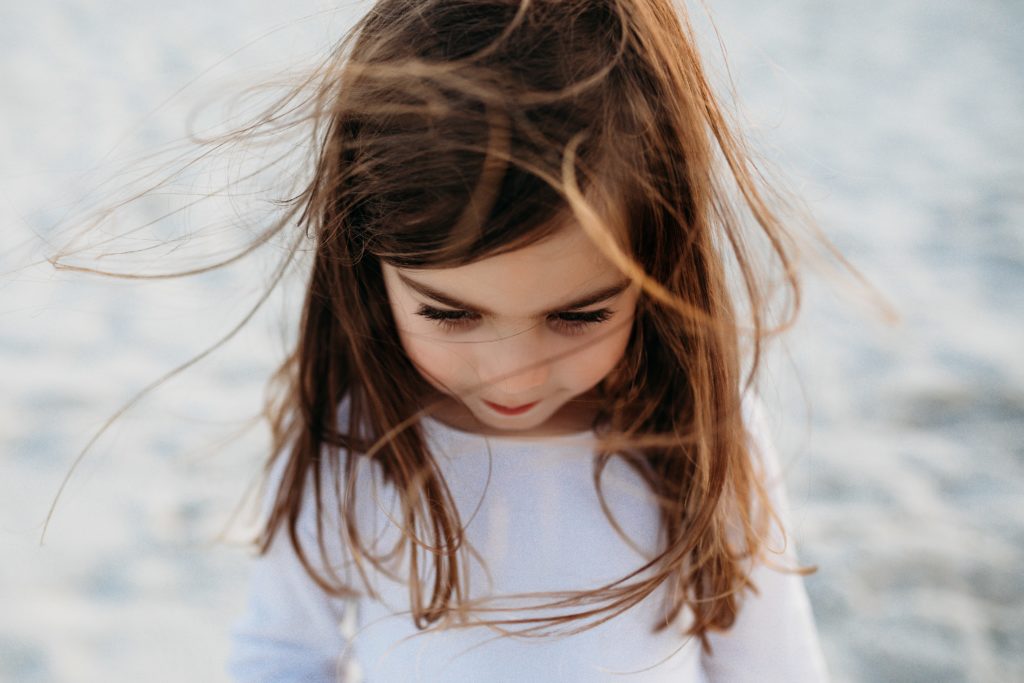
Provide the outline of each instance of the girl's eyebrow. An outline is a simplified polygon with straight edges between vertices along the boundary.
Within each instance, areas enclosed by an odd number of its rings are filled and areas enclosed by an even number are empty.
[[[450,307],[484,315],[493,316],[492,312],[483,307],[473,305],[439,291],[423,283],[416,282],[398,271],[398,277],[409,287],[421,294]],[[546,315],[578,309],[607,300],[619,294],[630,286],[631,282],[628,278],[613,285],[596,290],[577,299],[563,304],[540,315]]]

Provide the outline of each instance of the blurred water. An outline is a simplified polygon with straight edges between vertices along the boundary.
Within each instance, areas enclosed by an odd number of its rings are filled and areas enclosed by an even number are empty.
[[[1007,2],[758,3],[730,0],[713,5],[756,146],[787,173],[830,235],[905,316],[903,326],[886,329],[819,281],[811,280],[802,322],[772,363],[778,386],[767,394],[789,473],[799,551],[820,570],[807,581],[835,681],[1003,681],[1024,679],[1024,511],[1024,116],[1024,4]],[[241,605],[246,556],[214,540],[261,459],[266,440],[260,429],[232,440],[231,430],[259,408],[265,379],[280,351],[275,315],[294,315],[296,292],[287,293],[225,349],[164,386],[121,420],[76,471],[40,548],[40,527],[59,484],[88,437],[135,391],[215,341],[243,316],[270,271],[260,259],[193,282],[125,283],[31,267],[7,273],[39,249],[32,235],[45,236],[97,176],[82,173],[112,157],[180,136],[193,91],[157,109],[175,90],[235,49],[280,24],[287,25],[213,70],[207,81],[305,56],[337,34],[345,16],[324,15],[296,24],[296,20],[328,7],[328,2],[80,3],[64,1],[0,9],[0,201],[2,269],[0,280],[0,534],[5,580],[0,583],[0,679],[22,681],[221,680],[228,622]]]

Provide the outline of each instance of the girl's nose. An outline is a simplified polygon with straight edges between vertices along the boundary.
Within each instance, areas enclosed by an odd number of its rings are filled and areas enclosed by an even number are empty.
[[[500,391],[502,395],[511,398],[516,397],[533,398],[539,388],[544,386],[548,381],[550,372],[550,361],[546,361],[543,346],[529,333],[523,333],[497,342],[484,350],[483,366],[488,370],[483,376]]]
[[[496,384],[502,391],[504,395],[511,397],[532,397],[538,389],[544,386],[547,382],[549,372],[548,363],[544,362],[535,367],[526,369],[498,380]],[[541,359],[532,359],[530,363],[536,363]]]

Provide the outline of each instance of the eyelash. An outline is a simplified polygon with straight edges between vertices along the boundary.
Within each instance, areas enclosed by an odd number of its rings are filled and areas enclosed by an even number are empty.
[[[611,317],[612,313],[609,309],[600,309],[595,311],[579,312],[567,312],[555,314],[558,327],[566,334],[575,335],[584,333],[590,325],[598,324],[607,320]],[[427,306],[421,305],[417,314],[435,322],[443,329],[447,331],[452,331],[464,328],[472,321],[480,316],[476,313],[460,310],[443,310]]]

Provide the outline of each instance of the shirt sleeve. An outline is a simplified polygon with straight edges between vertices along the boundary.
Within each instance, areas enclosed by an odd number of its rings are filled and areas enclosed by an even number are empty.
[[[240,683],[347,683],[357,679],[355,658],[349,646],[349,638],[355,623],[356,600],[328,595],[309,575],[291,545],[286,523],[281,524],[266,554],[254,558],[249,576],[247,603],[244,611],[230,629],[230,649],[226,670],[231,680]],[[323,571],[323,561],[316,541],[315,508],[312,487],[307,485],[297,529],[305,555],[314,568]],[[281,457],[268,478],[267,498],[263,500],[264,520],[268,509],[269,498],[275,494],[283,469]],[[325,535],[338,526],[336,522],[324,524]],[[329,558],[333,543],[326,543]],[[325,502],[324,511],[334,509]]]
[[[819,683],[829,680],[809,600],[801,576],[758,563],[750,575],[759,593],[746,592],[733,627],[729,631],[710,633],[709,639],[713,654],[703,656],[704,667],[711,683]],[[782,533],[773,525],[768,556],[777,564],[790,568],[797,564],[787,513],[789,509],[777,454],[771,439],[762,405],[756,395],[748,394],[744,399],[744,414],[753,444],[753,455],[760,459],[769,498],[787,532],[785,551],[780,554],[772,553],[782,548]]]

